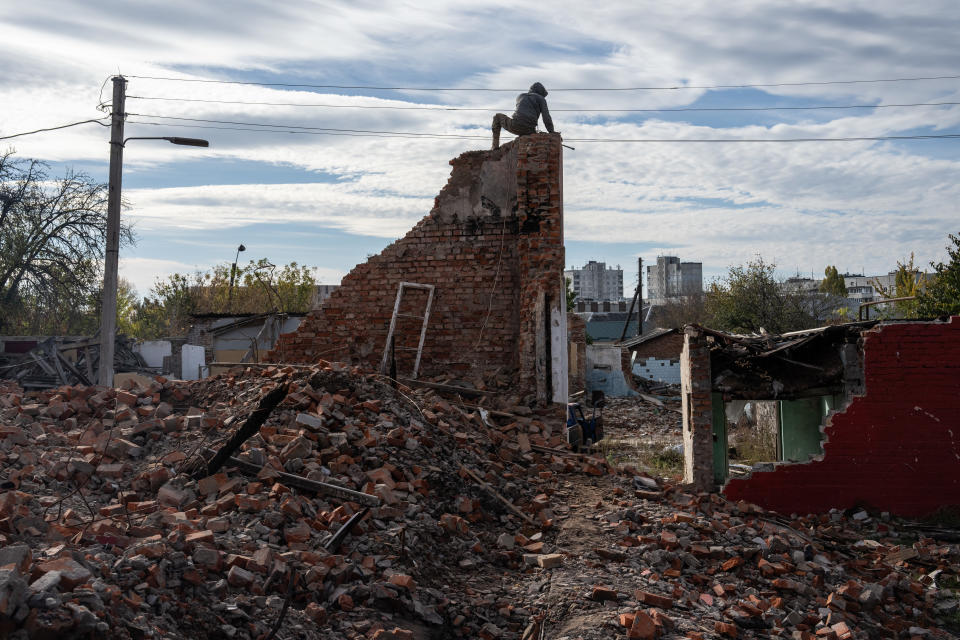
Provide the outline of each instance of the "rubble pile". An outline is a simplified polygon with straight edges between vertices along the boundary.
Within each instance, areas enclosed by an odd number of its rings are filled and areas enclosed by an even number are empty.
[[[616,476],[593,504],[580,504],[580,523],[566,522],[562,527],[591,534],[557,542],[580,550],[527,597],[527,607],[550,611],[544,623],[557,640],[589,640],[605,638],[793,638],[799,640],[869,638],[916,638],[955,637],[959,621],[958,610],[960,546],[920,535],[906,522],[881,514],[874,517],[864,510],[787,519],[747,503],[733,504],[716,495],[686,493],[680,488],[658,487],[647,478],[637,478],[633,488]]]
[[[669,442],[682,442],[682,416],[679,403],[666,398],[659,405],[642,398],[607,398],[603,412],[605,424],[609,426],[611,433],[616,433],[617,437],[641,437],[646,441]]]
[[[600,476],[608,472],[601,460],[558,450],[564,441],[559,417],[551,424],[523,407],[511,412],[459,407],[430,391],[395,390],[381,378],[340,365],[323,363],[312,367],[250,368],[195,382],[157,380],[146,388],[129,383],[127,389],[75,386],[25,393],[13,384],[0,388],[0,637],[265,638],[282,615],[284,632],[303,638],[519,637],[529,617],[463,576],[503,575],[503,571],[552,562],[542,552],[543,538],[555,521],[550,499],[558,474],[573,472]],[[261,400],[283,385],[287,395],[220,471],[206,474],[211,455],[257,411]],[[339,550],[323,549],[333,533],[364,506],[371,509]]]
[[[0,638],[239,638],[370,639],[595,640],[610,638],[788,638],[802,640],[953,637],[959,623],[960,550],[954,534],[862,510],[787,518],[714,495],[692,493],[624,467],[616,474],[600,459],[565,449],[562,419],[482,399],[446,400],[437,389],[392,388],[389,379],[334,363],[314,366],[255,366],[195,382],[158,379],[144,387],[131,380],[125,389],[73,386],[27,393],[14,383],[0,381]],[[618,432],[661,438],[675,430],[676,412],[647,402],[612,403],[607,425]],[[339,547],[328,548],[349,521],[356,523]]]

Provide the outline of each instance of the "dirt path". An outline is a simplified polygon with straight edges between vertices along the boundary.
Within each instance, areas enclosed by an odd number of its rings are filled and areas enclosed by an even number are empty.
[[[625,637],[625,630],[618,623],[618,614],[637,608],[617,601],[600,602],[591,598],[595,585],[605,586],[622,591],[629,586],[631,600],[633,589],[647,586],[640,549],[620,545],[629,534],[635,535],[645,522],[665,515],[667,509],[658,503],[636,500],[630,477],[609,475],[601,477],[570,473],[550,498],[557,516],[556,531],[545,551],[564,554],[562,566],[548,570],[534,569],[526,574],[514,590],[526,610],[545,613],[543,638],[553,640],[602,640]],[[633,464],[654,474],[674,475],[675,468],[654,466],[658,456],[665,448],[680,442],[678,415],[634,400],[615,399],[604,413],[606,442],[601,449],[611,462]]]
[[[523,590],[527,609],[546,612],[544,638],[555,640],[596,640],[620,636],[624,632],[616,622],[617,603],[604,603],[590,600],[594,585],[622,585],[632,580],[639,572],[638,567],[616,559],[627,559],[628,548],[614,546],[621,537],[603,516],[617,509],[615,491],[624,492],[628,489],[626,479],[619,477],[570,476],[554,496],[554,504],[567,504],[570,512],[560,517],[551,551],[565,555],[562,565],[550,570],[535,570],[526,576]],[[604,559],[597,553],[597,549],[610,552],[612,559]],[[637,513],[638,519],[647,517]]]

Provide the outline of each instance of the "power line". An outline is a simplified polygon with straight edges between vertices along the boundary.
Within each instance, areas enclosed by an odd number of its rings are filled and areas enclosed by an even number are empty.
[[[580,87],[551,89],[552,92],[583,91],[626,91],[659,90],[715,89],[790,87],[903,82],[954,79],[960,79],[960,75],[946,75],[880,79],[867,79],[824,81],[727,85],[685,85],[663,86],[607,87]],[[279,83],[221,80],[130,75],[129,78],[166,81],[218,84],[228,84],[254,86],[273,86],[330,89],[413,91],[476,91],[499,92],[523,92],[527,89],[451,87],[425,87],[313,84],[299,83]]]
[[[5,136],[0,136],[0,140],[10,139],[50,131],[58,130],[89,123],[96,123],[106,127],[111,126],[100,121],[107,118],[101,118],[99,119],[94,119],[81,121],[54,127],[44,128],[26,132]]]
[[[852,109],[896,108],[945,106],[960,105],[960,102],[934,102],[932,103],[910,103],[892,104],[785,106],[755,107],[693,107],[671,108],[643,108],[557,109],[551,109],[551,112],[604,113],[609,112],[708,112],[804,110]],[[503,107],[475,107],[366,105],[352,105],[336,104],[244,101],[146,96],[127,96],[128,99],[134,99],[158,101],[185,102],[261,106],[364,109],[486,112],[500,111]]]
[[[641,139],[639,138],[563,138],[569,142],[598,143],[779,143],[880,141],[952,139],[960,139],[960,133],[954,134],[932,134],[873,136],[829,137],[716,139],[710,138]],[[420,139],[477,139],[488,140],[490,136],[484,135],[450,134],[438,134],[414,132],[397,132],[347,129],[295,128],[276,128],[284,125],[258,125],[254,123],[242,123],[250,126],[229,126],[225,127],[206,125],[179,124],[175,126],[188,128],[211,129],[308,135],[328,135],[366,137]],[[172,126],[169,123],[130,120],[129,123],[157,126]],[[254,128],[268,126],[272,128]]]
[[[186,128],[257,132],[264,133],[341,136],[354,137],[400,138],[411,139],[474,139],[489,140],[489,135],[439,134],[404,132],[387,132],[381,133],[372,131],[356,130],[335,130],[321,131],[248,127],[177,124],[173,126]],[[127,120],[131,124],[158,126],[172,126],[167,122],[154,122],[134,120]]]
[[[955,134],[944,134],[888,136],[833,137],[835,138],[817,137],[787,138],[755,139],[621,139],[597,138],[564,138],[572,142],[650,142],[665,143],[682,142],[705,143],[785,143],[808,142],[844,142],[867,141],[906,140],[953,139],[960,139],[960,133]]]
[[[268,123],[217,120],[211,119],[166,116],[154,114],[129,113],[128,115],[134,116],[172,120],[245,126],[250,127],[260,127],[268,129],[298,130],[332,132],[388,134],[394,135],[398,134],[415,136],[460,137],[455,134],[443,134],[368,130],[292,125],[284,125]]]

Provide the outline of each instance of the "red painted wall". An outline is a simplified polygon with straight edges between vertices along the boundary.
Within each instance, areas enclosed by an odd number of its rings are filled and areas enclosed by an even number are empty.
[[[803,464],[783,464],[772,472],[754,473],[750,478],[731,480],[723,490],[727,498],[752,502],[782,513],[814,513],[860,505],[905,516],[923,516],[947,505],[960,505],[960,317],[954,316],[949,321],[882,325],[864,333],[864,369],[867,394],[854,398],[846,410],[831,417],[826,427],[823,459]]]

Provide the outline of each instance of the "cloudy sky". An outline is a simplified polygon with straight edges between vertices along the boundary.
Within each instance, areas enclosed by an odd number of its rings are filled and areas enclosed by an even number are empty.
[[[103,116],[97,106],[111,101],[110,75],[127,76],[127,136],[175,135],[207,138],[209,150],[138,140],[126,145],[123,183],[139,242],[121,256],[121,271],[145,294],[156,277],[230,261],[239,242],[249,247],[243,258],[314,265],[322,282],[333,282],[406,231],[425,215],[449,174],[448,160],[464,151],[489,147],[489,123],[496,110],[511,113],[515,94],[537,80],[547,85],[554,121],[566,140],[564,176],[567,264],[579,267],[590,258],[624,266],[627,289],[635,282],[638,255],[647,263],[664,254],[702,262],[707,280],[760,254],[786,274],[820,274],[827,263],[846,271],[885,273],[913,252],[921,264],[944,257],[948,232],[960,232],[960,139],[750,142],[802,138],[872,138],[960,133],[960,104],[960,74],[960,6],[954,0],[781,2],[637,1],[597,3],[433,2],[215,0],[0,2],[0,136]],[[0,142],[24,157],[47,159],[60,174],[69,166],[106,182],[109,129],[90,124]],[[442,137],[375,135],[363,132],[426,133]]]

